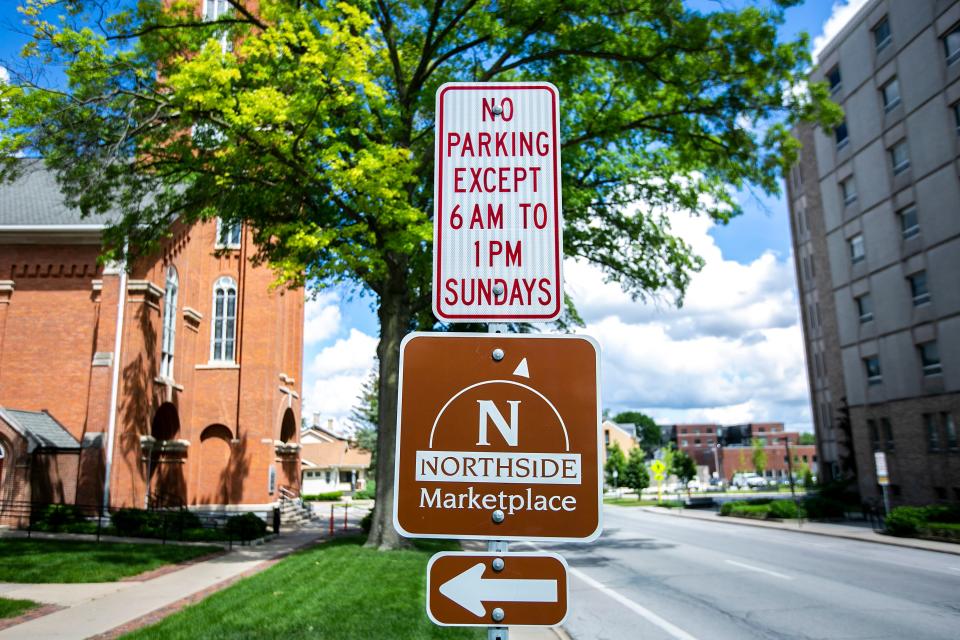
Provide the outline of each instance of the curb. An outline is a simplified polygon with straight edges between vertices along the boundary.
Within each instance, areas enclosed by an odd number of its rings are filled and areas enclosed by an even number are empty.
[[[820,536],[845,539],[905,548],[944,553],[954,555],[960,555],[960,545],[956,545],[934,541],[923,541],[928,544],[921,545],[909,542],[910,538],[899,538],[888,536],[872,538],[849,534],[814,530],[801,528],[791,528],[744,518],[734,518],[724,517],[706,518],[695,516],[686,516],[681,513],[674,513],[681,510],[663,510],[652,507],[639,507],[639,509],[651,513],[708,522],[715,522],[794,532]]]

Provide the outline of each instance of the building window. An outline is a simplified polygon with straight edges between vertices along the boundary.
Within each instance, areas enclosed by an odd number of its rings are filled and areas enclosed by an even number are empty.
[[[233,279],[225,276],[218,279],[214,286],[212,331],[211,350],[211,361],[218,361],[233,362],[235,358],[235,337],[237,289]]]
[[[960,57],[960,25],[948,33],[944,40],[945,53],[947,62],[949,64],[956,62]]]
[[[881,423],[885,444],[885,449],[888,451],[893,451],[895,447],[895,443],[891,423],[888,418],[882,418]]]
[[[900,96],[897,78],[893,78],[884,85],[881,89],[882,98],[885,111],[890,111],[900,103]]]
[[[940,415],[945,428],[947,439],[947,445],[949,449],[954,450],[958,449],[958,438],[956,425],[954,420],[952,414],[943,412]]]
[[[952,108],[954,116],[955,123],[955,127],[958,134],[960,134],[960,102],[953,104]]]
[[[227,0],[203,0],[203,17],[204,21],[211,22],[219,20],[226,17],[231,12],[231,7]],[[218,38],[223,52],[231,50],[231,44],[228,38],[228,34],[226,28],[221,33],[218,29]]]
[[[935,414],[925,413],[923,417],[927,435],[928,447],[928,451],[940,451],[940,444],[939,429],[937,423]]]
[[[870,294],[863,294],[855,299],[859,315],[859,319],[862,324],[873,319],[873,315],[872,300]]]
[[[834,130],[836,145],[838,149],[839,149],[845,146],[849,143],[849,138],[847,125],[845,118]]]
[[[857,263],[865,259],[865,253],[864,242],[862,234],[858,234],[849,239],[849,247],[851,262],[853,263]]]
[[[879,357],[877,356],[872,356],[863,359],[868,383],[871,384],[877,384],[881,382],[882,378]]]
[[[910,162],[907,151],[907,145],[905,139],[890,147],[889,152],[894,175],[901,173],[910,167]]]
[[[926,376],[935,375],[942,373],[941,362],[936,341],[931,341],[917,345],[920,356],[923,374]]]
[[[917,235],[920,231],[917,213],[915,207],[909,207],[898,212],[903,239],[909,238]]]
[[[701,441],[699,438],[697,440],[696,438],[694,442],[696,446],[700,446],[701,445]]]
[[[841,73],[838,65],[827,72],[826,77],[828,81],[830,93],[832,94],[838,91],[842,85]]]
[[[225,224],[219,217],[217,220],[217,233],[216,248],[228,248],[235,249],[240,247],[242,230],[242,223],[236,222]]]
[[[875,49],[878,53],[888,46],[891,41],[891,32],[889,22],[887,17],[884,17],[873,29],[874,40],[875,44]]]
[[[875,420],[869,419],[867,421],[872,450],[873,452],[880,451],[880,443],[878,426]]]
[[[927,285],[926,271],[920,271],[907,278],[909,282],[914,306],[919,306],[930,302],[931,297]]]
[[[169,265],[166,274],[162,331],[162,342],[160,376],[169,380],[173,380],[173,371],[177,312],[178,278],[177,272],[174,266]]]
[[[852,176],[844,180],[840,183],[841,193],[844,205],[849,205],[857,200],[857,194],[855,184]]]

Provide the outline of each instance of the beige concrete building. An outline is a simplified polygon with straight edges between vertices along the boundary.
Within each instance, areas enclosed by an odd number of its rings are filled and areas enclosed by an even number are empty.
[[[879,498],[873,452],[884,451],[889,464],[892,504],[960,503],[960,449],[956,427],[960,416],[960,122],[960,2],[940,0],[872,0],[822,51],[811,80],[828,82],[834,100],[844,108],[845,120],[832,131],[800,126],[795,133],[803,144],[801,158],[786,177],[813,413],[822,472],[826,479],[856,474],[863,499]]]

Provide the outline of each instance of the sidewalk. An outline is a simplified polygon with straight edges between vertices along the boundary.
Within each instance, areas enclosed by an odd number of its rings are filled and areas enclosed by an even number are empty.
[[[0,639],[60,640],[68,638],[114,637],[141,625],[131,624],[149,616],[159,619],[181,607],[185,600],[197,601],[239,579],[261,571],[297,549],[317,542],[328,535],[327,527],[314,524],[279,536],[263,544],[243,547],[237,546],[230,552],[153,578],[107,583],[75,584],[30,584],[0,583],[0,597],[26,599],[63,608],[0,631]],[[356,527],[356,519],[351,520],[351,529]]]
[[[670,509],[658,507],[622,507],[633,509],[640,509],[646,512],[683,518],[791,531],[802,533],[848,539],[895,546],[960,555],[960,545],[956,544],[912,538],[900,538],[879,533],[868,527],[855,525],[807,521],[771,521],[734,517],[722,517],[716,512],[691,509]]]

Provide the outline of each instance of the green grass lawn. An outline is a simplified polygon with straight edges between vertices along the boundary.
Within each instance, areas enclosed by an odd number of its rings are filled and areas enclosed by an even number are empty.
[[[33,608],[39,604],[29,600],[23,600],[0,598],[0,619],[15,617],[20,615]]]
[[[678,508],[683,506],[682,501],[675,501],[665,500],[661,502],[647,499],[639,500],[632,498],[604,498],[604,503],[619,506],[660,506],[670,508]]]
[[[28,539],[0,539],[0,582],[33,583],[57,583],[112,582],[124,577],[131,576],[169,564],[189,560],[222,549],[215,546],[195,546],[94,542]]]
[[[359,537],[331,541],[293,555],[267,570],[243,580],[169,617],[157,624],[123,636],[125,640],[276,639],[288,640],[357,639],[410,639],[479,640],[486,637],[486,629],[439,627],[430,622],[425,613],[425,572],[427,561],[433,552],[453,548],[449,544],[419,543],[416,549],[384,552],[363,548]]]

